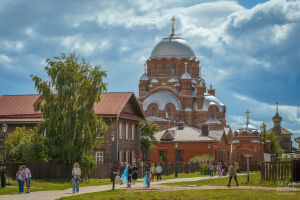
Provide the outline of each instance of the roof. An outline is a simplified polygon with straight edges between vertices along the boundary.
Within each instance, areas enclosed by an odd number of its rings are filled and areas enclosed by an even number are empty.
[[[114,93],[102,93],[100,96],[100,101],[95,104],[94,107],[95,113],[99,115],[116,115],[121,114],[122,111],[129,100],[133,94],[132,92],[118,92]]]
[[[137,101],[135,97],[133,92],[118,92],[116,93],[102,93],[100,96],[100,102],[95,103],[94,108],[96,114],[100,116],[112,116],[119,115],[122,117],[140,120],[144,120],[145,118],[143,111],[140,105]],[[37,122],[41,121],[40,116],[40,112],[34,112],[34,105],[41,97],[41,95],[5,95],[0,97],[0,121],[5,122]],[[133,106],[134,113],[130,113],[123,110],[129,101]]]
[[[35,112],[34,109],[34,105],[41,96],[42,95],[37,95],[33,94],[35,95],[5,95],[0,97],[0,117],[11,116],[31,115],[35,115],[39,114],[39,112]]]
[[[209,131],[209,136],[203,136],[202,133],[201,129],[197,129],[199,128],[185,126],[183,130],[179,130],[177,126],[164,130],[160,131],[155,134],[155,137],[159,142],[166,132],[167,135],[171,133],[174,140],[170,140],[173,142],[213,142],[221,140],[223,132],[223,130],[217,131]]]
[[[293,134],[284,128],[280,126],[279,130],[276,126],[274,131],[274,127],[273,127],[267,131],[267,133],[274,132],[276,134],[287,135],[291,135]]]
[[[166,58],[192,58],[196,59],[195,53],[194,53],[192,49],[189,45],[184,39],[179,37],[174,34],[170,34],[167,38],[163,38],[153,49],[151,53],[150,59],[155,58],[155,59]]]

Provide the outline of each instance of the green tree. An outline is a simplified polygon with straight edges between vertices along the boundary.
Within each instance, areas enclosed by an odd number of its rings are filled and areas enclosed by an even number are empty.
[[[45,148],[44,144],[46,139],[37,134],[37,129],[27,129],[24,127],[17,127],[15,131],[12,133],[8,135],[6,142],[6,158],[8,161],[15,162],[43,161],[47,161],[47,158],[44,152]]]
[[[154,122],[150,121],[141,121],[139,124],[141,128],[140,134],[140,138],[141,150],[144,151],[149,151],[153,149],[154,148],[154,144],[158,142],[154,136],[157,131],[158,131],[158,127]]]
[[[35,110],[41,110],[42,121],[38,127],[38,133],[47,137],[46,143],[47,149],[47,155],[50,162],[72,164],[76,162],[80,162],[83,174],[86,178],[91,171],[95,164],[92,154],[92,150],[95,145],[97,136],[102,137],[107,127],[102,119],[97,116],[94,111],[94,103],[100,101],[100,93],[106,90],[106,85],[103,81],[103,78],[106,77],[106,72],[102,70],[100,66],[93,66],[74,53],[67,55],[63,54],[59,57],[53,57],[46,60],[47,65],[45,70],[49,78],[49,82],[43,80],[39,77],[31,75],[33,81],[38,92],[43,98],[35,105]]]
[[[269,141],[271,142],[270,147],[271,152],[273,152],[277,157],[280,156],[283,151],[283,150],[280,145],[278,141],[277,135],[273,132],[269,133],[266,133],[266,124],[264,123],[260,126],[261,128],[261,129],[264,145],[264,147],[265,149],[266,141],[270,140]]]

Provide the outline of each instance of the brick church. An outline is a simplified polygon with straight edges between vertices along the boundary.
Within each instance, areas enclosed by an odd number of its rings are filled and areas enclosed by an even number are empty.
[[[235,137],[240,137],[240,133],[232,133],[230,127],[226,122],[226,106],[216,97],[216,93],[211,84],[208,89],[205,81],[201,75],[201,70],[200,61],[196,56],[194,52],[187,42],[181,37],[177,36],[174,31],[174,27],[175,17],[172,18],[172,31],[170,35],[164,38],[154,47],[148,60],[146,61],[144,74],[140,77],[139,86],[139,98],[147,118],[147,120],[154,121],[159,127],[159,131],[155,136],[159,142],[151,152],[143,152],[142,160],[150,162],[171,162],[178,161],[187,162],[194,156],[207,154],[214,156],[216,160],[223,161],[227,161],[234,158],[240,159],[241,155],[234,156],[232,149],[232,142]],[[243,136],[251,137],[260,136],[258,129],[253,136],[251,131],[248,135],[248,125],[246,129],[241,131]],[[258,151],[257,160],[261,159],[261,139],[257,140],[260,144],[256,147]],[[241,144],[234,145],[236,152]]]

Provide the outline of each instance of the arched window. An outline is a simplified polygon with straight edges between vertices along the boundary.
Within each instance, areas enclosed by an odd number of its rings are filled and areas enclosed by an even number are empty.
[[[166,64],[162,64],[162,74],[166,74]]]
[[[171,107],[167,107],[166,110],[166,118],[171,118],[172,116],[172,111]]]
[[[172,74],[176,74],[176,64],[174,62],[172,65]]]
[[[211,119],[215,119],[215,109],[211,109],[210,111],[210,115]]]
[[[181,73],[184,73],[185,71],[185,67],[184,63],[182,64]]]
[[[154,69],[154,74],[157,75],[158,74],[157,65],[158,64],[155,64]]]
[[[152,107],[151,111],[151,115],[154,116],[156,116],[156,107]]]
[[[189,67],[189,72],[192,76],[192,64],[190,64]]]

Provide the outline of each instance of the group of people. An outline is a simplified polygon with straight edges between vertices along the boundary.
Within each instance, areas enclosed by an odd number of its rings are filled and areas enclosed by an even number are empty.
[[[210,163],[209,168],[209,174],[212,178],[213,177],[215,173],[215,176],[218,171],[218,175],[219,177],[223,176],[226,176],[228,172],[228,168],[226,163],[224,163],[218,162],[216,166],[215,167],[214,163]]]
[[[121,185],[126,183],[128,188],[131,187],[131,184],[135,184],[137,180],[138,176],[138,168],[136,164],[131,165],[125,162],[121,164],[113,169],[118,170],[118,172],[120,177]],[[28,169],[25,165],[21,165],[16,175],[16,178],[18,182],[19,188],[19,194],[24,194],[24,183],[26,183],[27,191],[26,193],[30,193],[30,188],[31,180],[32,176],[29,167]],[[162,180],[161,173],[162,175],[162,167],[160,164],[154,165],[154,162],[148,170],[147,168],[143,183],[145,187],[150,187],[150,182],[153,182],[156,175],[157,181]],[[72,171],[72,175],[73,193],[79,193],[79,185],[81,174],[81,170],[78,163],[75,163]],[[213,163],[210,163],[209,168],[209,173],[211,178],[217,170],[219,177],[227,174],[227,165],[225,164],[218,163],[216,168]],[[229,166],[229,181],[228,185],[230,188],[231,181],[233,177],[238,187],[237,174],[234,163]]]
[[[134,184],[136,183],[138,176],[138,168],[135,163],[132,166],[125,162],[124,163],[120,163],[119,169],[119,173],[121,184],[126,183],[128,188],[132,187],[131,186],[131,183]]]
[[[214,172],[215,174],[217,170],[218,172],[219,177],[224,176],[226,176],[228,172],[228,169],[226,163],[223,164],[219,162],[216,167],[215,167],[213,163],[210,163],[209,168],[209,174],[212,178],[214,176]],[[230,186],[232,178],[236,181],[237,187],[238,185],[237,176],[236,167],[235,169],[235,164],[232,162],[229,167],[229,182],[227,186],[231,187]]]
[[[126,183],[128,188],[132,187],[131,186],[131,184],[135,184],[137,180],[138,176],[138,168],[136,164],[134,163],[131,167],[131,165],[125,162],[124,163],[120,163],[119,170],[119,172],[121,184]],[[150,187],[150,182],[154,181],[155,175],[157,179],[157,181],[162,180],[161,173],[162,175],[162,167],[160,164],[154,165],[154,163],[153,163],[150,168],[147,169],[146,172],[144,179],[144,186],[146,187]]]
[[[23,194],[24,192],[24,183],[26,183],[27,192],[26,190],[27,195],[29,192],[30,194],[30,190],[31,180],[32,176],[29,168],[26,167],[26,165],[22,165],[21,167],[20,165],[18,172],[16,174],[16,179],[18,183],[19,189],[19,194]]]

